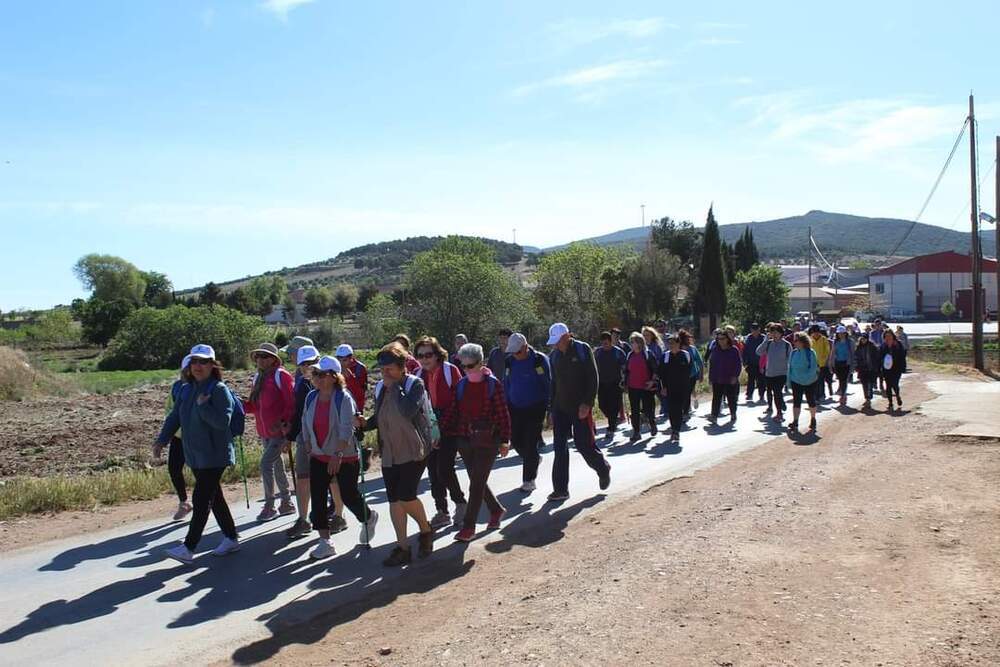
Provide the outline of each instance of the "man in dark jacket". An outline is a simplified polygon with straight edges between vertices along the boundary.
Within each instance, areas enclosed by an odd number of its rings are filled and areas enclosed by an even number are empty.
[[[551,501],[560,501],[568,498],[569,468],[568,438],[572,430],[575,447],[589,465],[598,475],[600,490],[606,490],[610,484],[610,466],[596,445],[592,412],[598,388],[598,375],[593,353],[589,345],[574,339],[565,323],[557,323],[550,326],[548,344],[554,348],[549,358],[552,374],[552,397],[551,408],[554,436],[553,492],[547,497]]]
[[[508,355],[506,351],[509,343],[509,339],[513,332],[508,328],[504,328],[499,331],[497,342],[497,346],[490,351],[488,356],[486,365],[491,371],[495,378],[500,379],[504,377],[505,366]]]
[[[515,333],[510,336],[506,350],[508,354],[505,371],[503,376],[504,392],[508,404],[511,426],[511,445],[523,459],[521,492],[529,493],[535,490],[537,473],[540,461],[538,446],[541,436],[551,394],[551,372],[548,358],[542,353],[535,350],[529,345],[525,336],[519,333]]]
[[[747,375],[747,384],[745,397],[747,404],[752,400],[755,388],[758,394],[758,402],[764,401],[766,385],[760,371],[760,357],[757,353],[757,348],[765,341],[759,323],[753,323],[750,328],[750,334],[745,338],[742,359]]]
[[[611,332],[601,332],[601,345],[594,350],[594,356],[597,367],[599,383],[598,390],[598,405],[608,421],[605,442],[607,443],[613,440],[619,421],[623,400],[623,380],[626,356],[620,347],[614,346]]]

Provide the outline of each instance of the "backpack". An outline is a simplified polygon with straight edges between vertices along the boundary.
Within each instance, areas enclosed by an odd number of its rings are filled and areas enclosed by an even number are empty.
[[[486,377],[488,398],[492,401],[495,391],[495,386],[499,381],[494,376],[490,375]],[[468,382],[468,377],[463,377],[459,382],[456,393],[456,399],[459,403],[463,399],[465,388]]]
[[[453,374],[450,369],[455,368],[461,378],[461,373],[456,366],[445,360],[442,365],[443,372],[446,384],[449,389],[451,388],[453,380]],[[414,375],[424,381],[424,370],[422,368]]]
[[[570,340],[571,344],[575,349],[578,359],[582,362],[587,363],[587,356],[586,349],[590,346],[575,340]],[[561,351],[558,349],[553,349],[549,356],[550,356],[550,364],[554,367],[559,355],[561,355]]]
[[[276,387],[280,390],[282,384],[281,377],[282,371],[284,371],[283,367],[279,365],[274,372],[274,379]],[[259,375],[259,372],[253,376],[253,382],[255,383]]]
[[[532,349],[534,367],[537,375],[545,375],[545,371],[544,362],[540,353]],[[509,354],[505,359],[505,377],[509,377],[511,370],[513,357]]]
[[[343,397],[343,389],[338,389],[334,395],[334,400],[338,415],[342,407],[344,395]],[[305,403],[305,407],[308,408],[318,397],[318,391],[314,389],[306,396]]]
[[[441,435],[440,429],[437,417],[430,402],[429,391],[425,389],[421,409],[426,424],[418,424],[423,436],[428,440],[426,445],[430,446],[440,441]],[[409,392],[414,384],[418,379],[418,376],[407,374],[404,383],[404,394]],[[374,395],[377,403],[380,399],[384,385],[381,379],[376,385]]]
[[[230,419],[229,428],[231,436],[238,437],[244,435],[245,431],[246,414],[242,401],[227,385],[223,384],[232,399],[233,405],[233,411]],[[191,387],[193,383],[185,383],[173,391],[173,397],[175,405],[181,401],[185,396],[184,391]],[[210,395],[218,383],[220,382],[213,380],[206,395]]]

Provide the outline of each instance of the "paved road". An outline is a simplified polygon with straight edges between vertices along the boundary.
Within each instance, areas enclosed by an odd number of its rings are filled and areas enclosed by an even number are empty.
[[[424,590],[467,573],[484,551],[503,553],[515,545],[542,547],[560,539],[568,523],[596,507],[625,500],[655,483],[703,468],[783,433],[770,422],[762,422],[763,407],[740,406],[737,428],[709,427],[704,417],[695,417],[678,448],[661,436],[629,445],[622,434],[606,452],[612,464],[612,485],[606,494],[598,493],[596,475],[572,452],[571,499],[558,505],[546,504],[552,455],[544,455],[538,490],[525,498],[516,488],[520,482],[520,460],[513,455],[499,463],[490,482],[509,511],[501,529],[467,546],[454,543],[451,528],[439,534],[434,555],[404,571],[383,569],[379,563],[389,550],[392,534],[381,479],[368,481],[368,496],[382,516],[372,551],[356,548],[357,528],[351,516],[349,530],[334,537],[338,557],[315,563],[307,558],[314,539],[288,542],[283,535],[287,520],[257,526],[252,519],[258,507],[232,506],[243,540],[242,552],[219,560],[207,553],[220,539],[212,520],[202,546],[205,551],[190,568],[162,558],[163,549],[183,538],[185,523],[151,522],[73,538],[6,555],[0,561],[0,663],[86,665],[203,663],[217,658],[241,657],[240,647],[272,636],[274,631],[354,600],[352,615],[363,613],[366,604],[386,604],[385,597]],[[824,421],[839,414],[832,407],[820,413],[820,437]],[[853,384],[849,406],[860,405],[859,389]],[[433,506],[425,485],[423,499],[427,507]]]
[[[972,333],[972,324],[968,322],[889,322],[890,326],[894,329],[897,325],[901,325],[910,338],[934,338],[946,335],[956,336],[971,337]],[[985,335],[997,335],[997,322],[984,323],[983,329]],[[862,322],[862,327],[866,324]]]

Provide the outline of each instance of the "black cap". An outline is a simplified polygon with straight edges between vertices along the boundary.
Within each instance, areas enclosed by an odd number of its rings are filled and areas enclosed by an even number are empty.
[[[761,327],[759,323],[753,322],[750,327],[752,331],[753,330],[759,330]]]

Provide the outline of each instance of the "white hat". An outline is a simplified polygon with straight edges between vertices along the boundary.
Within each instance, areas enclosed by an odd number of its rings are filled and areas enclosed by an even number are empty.
[[[552,325],[549,329],[549,337],[546,345],[556,345],[562,337],[569,333],[569,327],[564,323],[559,322]]]
[[[327,372],[342,373],[342,365],[335,357],[327,356],[322,356],[313,369],[313,373],[318,372],[322,373]]]
[[[187,369],[190,364],[191,359],[191,355],[189,354],[183,358],[181,366],[181,370],[184,371],[183,370]]]
[[[839,325],[836,329],[836,333],[838,334],[843,333],[847,333],[847,328],[843,325]]]
[[[214,360],[216,358],[214,350],[212,346],[205,344],[197,344],[191,348],[188,358],[197,358]]]
[[[505,352],[508,354],[512,354],[520,352],[525,347],[528,345],[526,337],[520,333],[514,333],[509,337]]]
[[[301,366],[304,362],[315,360],[320,356],[317,348],[311,345],[304,345],[298,349],[296,359],[296,364]]]
[[[348,344],[340,344],[337,349],[335,353],[336,357],[346,357],[353,356],[353,348]]]

